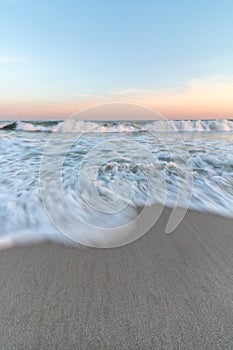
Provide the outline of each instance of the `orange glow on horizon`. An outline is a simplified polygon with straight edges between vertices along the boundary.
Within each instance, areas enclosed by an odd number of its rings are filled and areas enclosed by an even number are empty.
[[[192,80],[186,86],[181,89],[166,90],[162,91],[136,90],[124,90],[114,94],[106,94],[102,96],[93,95],[84,100],[81,98],[73,97],[66,101],[37,101],[25,101],[16,100],[0,101],[0,117],[2,120],[13,119],[62,119],[70,117],[72,114],[85,108],[91,107],[97,104],[115,102],[130,103],[134,103],[143,107],[152,109],[159,112],[166,118],[182,119],[199,118],[207,119],[224,118],[233,118],[233,83],[229,82],[228,83]],[[120,115],[118,119],[122,119]]]

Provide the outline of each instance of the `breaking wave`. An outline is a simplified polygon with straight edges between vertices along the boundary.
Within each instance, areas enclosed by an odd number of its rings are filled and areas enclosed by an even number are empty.
[[[110,121],[106,122],[82,121],[73,119],[69,119],[64,121],[40,122],[29,121],[3,122],[0,123],[0,130],[10,131],[15,130],[15,131],[34,132],[97,132],[102,133],[110,132],[108,133],[137,132],[171,132],[175,131],[184,132],[192,132],[229,131],[233,131],[233,120],[224,119],[218,120],[166,120],[144,121],[122,121],[112,122]]]

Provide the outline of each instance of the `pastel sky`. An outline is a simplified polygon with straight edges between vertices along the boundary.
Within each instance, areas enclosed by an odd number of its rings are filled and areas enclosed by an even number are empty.
[[[108,102],[129,102],[152,108],[169,118],[233,118],[233,0],[197,0],[193,1],[181,0],[70,0],[0,0],[0,119],[59,119],[64,118],[85,107]]]

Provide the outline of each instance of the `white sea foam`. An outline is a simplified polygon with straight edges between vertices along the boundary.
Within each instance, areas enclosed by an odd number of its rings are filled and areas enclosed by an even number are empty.
[[[54,131],[71,132],[84,132],[88,131],[93,132],[128,132],[147,131],[151,132],[156,131],[165,131],[163,132],[172,131],[188,131],[192,132],[199,131],[228,131],[233,130],[233,120],[175,120],[177,121],[169,120],[159,120],[147,122],[142,124],[135,122],[114,122],[116,123],[109,122],[99,124],[94,122],[86,122],[70,119],[72,120],[68,120],[60,124],[57,129],[52,130]]]
[[[57,191],[57,179],[53,178],[53,166],[58,160],[60,156],[64,158],[61,180],[63,193],[70,210],[80,218],[76,227],[82,237],[86,236],[81,221],[87,222],[94,227],[117,227],[123,225],[137,214],[137,208],[158,203],[172,206],[176,203],[179,189],[184,189],[179,198],[178,206],[182,206],[185,201],[186,191],[190,180],[188,171],[191,171],[192,183],[192,196],[189,208],[233,217],[233,133],[233,121],[222,120],[218,121],[158,121],[141,123],[137,122],[117,123],[102,123],[71,121],[49,125],[42,125],[18,122],[16,131],[1,130],[0,135],[0,164],[1,168],[0,179],[0,221],[1,233],[0,246],[7,247],[15,243],[46,239],[69,242],[51,221],[42,201],[41,188],[42,184],[39,180],[41,158],[48,139],[48,131],[57,131],[53,135],[57,135],[49,160],[48,183],[57,217],[62,218],[64,208]],[[70,141],[68,135],[70,131],[88,131],[96,131],[79,136],[67,153],[63,153],[63,146]],[[149,160],[133,146],[134,142],[144,146],[152,156]],[[108,208],[107,214],[99,206],[96,211],[94,200],[99,196]],[[95,174],[94,187],[88,186],[88,174]],[[114,211],[119,203],[129,205],[126,211]],[[182,139],[174,130],[174,124],[177,129],[189,131],[181,133]],[[85,168],[85,176],[82,181],[77,181]],[[164,131],[159,137],[154,131]],[[107,140],[109,147],[103,145]],[[148,187],[148,176],[151,180]],[[22,130],[33,131],[23,133]],[[136,132],[145,130],[148,132]]]
[[[0,130],[13,126],[11,128],[19,131],[34,132],[95,132],[102,133],[110,132],[108,133],[136,132],[140,131],[151,132],[158,131],[162,132],[173,131],[199,132],[206,131],[204,132],[213,131],[233,131],[233,120],[221,119],[223,120],[159,120],[144,122],[143,123],[139,121],[105,122],[84,121],[72,119],[68,119],[63,122],[50,122],[47,126],[45,122],[25,122],[21,121],[15,122],[4,122],[0,123]]]

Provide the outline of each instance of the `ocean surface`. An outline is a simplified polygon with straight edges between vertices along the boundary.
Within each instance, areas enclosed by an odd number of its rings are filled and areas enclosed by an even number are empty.
[[[163,120],[149,121],[86,122],[74,120],[67,121],[35,122],[0,122],[0,237],[0,244],[4,244],[18,235],[28,241],[47,238],[58,240],[62,237],[54,220],[65,215],[64,205],[81,220],[96,227],[113,227],[127,223],[129,211],[125,212],[122,207],[138,208],[158,203],[171,207],[175,205],[229,217],[233,217],[233,121],[227,120],[167,121]],[[83,228],[76,223],[76,230]]]

